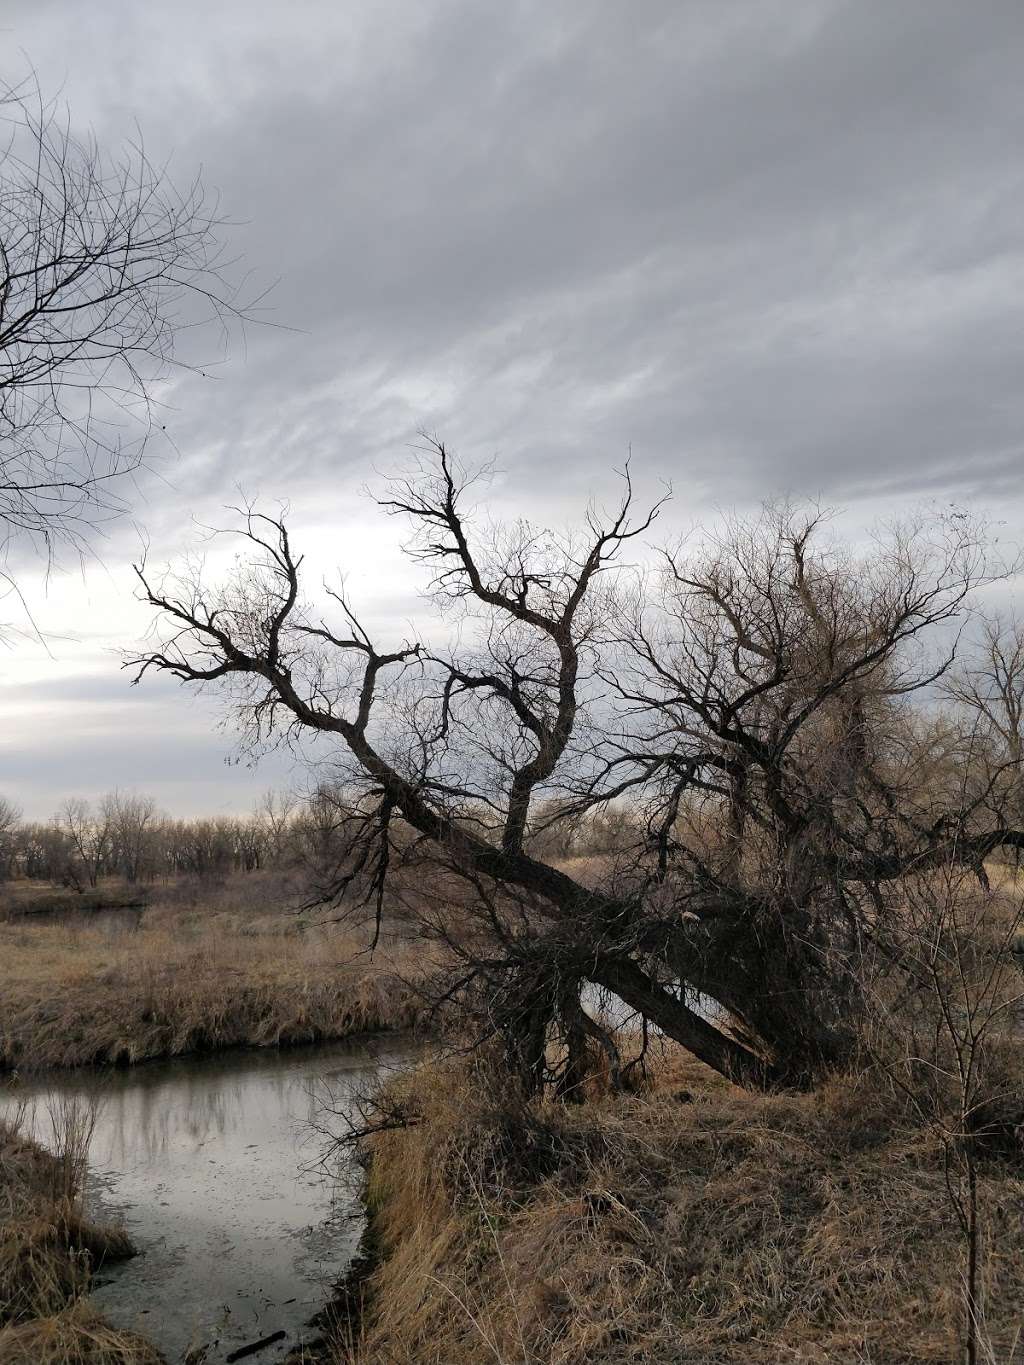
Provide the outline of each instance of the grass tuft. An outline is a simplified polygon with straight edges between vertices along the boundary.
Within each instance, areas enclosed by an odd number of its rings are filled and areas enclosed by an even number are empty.
[[[104,1263],[134,1255],[134,1247],[123,1229],[96,1225],[84,1218],[79,1205],[79,1184],[84,1168],[84,1149],[91,1127],[88,1115],[69,1105],[52,1110],[55,1152],[47,1152],[26,1137],[17,1123],[0,1123],[0,1361],[5,1365],[160,1365],[161,1355],[139,1337],[110,1328],[84,1301],[94,1271]]]

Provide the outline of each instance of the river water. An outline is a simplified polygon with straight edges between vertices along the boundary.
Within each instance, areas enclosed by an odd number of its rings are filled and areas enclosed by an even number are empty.
[[[31,1129],[46,1144],[51,1137],[51,1113],[69,1101],[92,1107],[95,1116],[86,1193],[87,1212],[98,1221],[122,1219],[142,1255],[102,1272],[90,1300],[116,1325],[140,1331],[164,1351],[169,1362],[180,1362],[188,1349],[209,1345],[209,1365],[241,1346],[283,1329],[288,1338],[252,1357],[258,1362],[278,1361],[301,1340],[303,1329],[353,1255],[362,1229],[357,1185],[351,1164],[327,1172],[321,1166],[324,1124],[338,1132],[362,1093],[383,1070],[407,1065],[408,1051],[391,1041],[368,1045],[330,1045],[284,1051],[245,1051],[143,1064],[131,1070],[104,1074],[73,1071],[0,1091],[0,1111],[27,1101]],[[325,1100],[336,1116],[324,1114]]]

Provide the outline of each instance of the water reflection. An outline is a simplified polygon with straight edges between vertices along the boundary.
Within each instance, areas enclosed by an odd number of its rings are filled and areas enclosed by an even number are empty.
[[[333,1183],[318,1166],[317,1087],[329,1087],[333,1108],[343,1114],[383,1066],[402,1065],[402,1049],[333,1046],[285,1052],[253,1052],[148,1064],[102,1078],[79,1072],[4,1095],[0,1107],[28,1099],[38,1136],[49,1139],[48,1105],[56,1097],[95,1105],[95,1127],[90,1148],[89,1204],[98,1217],[122,1214],[144,1255],[116,1270],[92,1298],[114,1322],[146,1332],[175,1361],[193,1344],[217,1341],[224,1350],[283,1328],[290,1340],[261,1354],[260,1360],[281,1360],[355,1247],[360,1228],[352,1189]]]

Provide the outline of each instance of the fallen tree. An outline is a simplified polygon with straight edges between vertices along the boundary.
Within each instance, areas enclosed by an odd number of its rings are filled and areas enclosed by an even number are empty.
[[[386,881],[396,866],[419,866],[418,929],[447,950],[448,970],[435,984],[435,1004],[460,1006],[482,1036],[501,1034],[511,1063],[529,1090],[552,1080],[563,1094],[573,1094],[596,1046],[616,1077],[624,1070],[612,1036],[583,1007],[588,989],[605,990],[719,1072],[752,1085],[803,1084],[850,1059],[865,1006],[865,973],[901,970],[897,899],[902,876],[953,860],[977,868],[997,847],[1021,847],[1024,832],[1006,822],[1019,784],[1019,749],[914,704],[957,663],[959,633],[980,588],[1010,570],[991,561],[982,530],[962,514],[893,528],[860,560],[827,542],[823,517],[780,506],[707,539],[694,554],[665,551],[658,571],[644,575],[621,565],[622,548],[651,530],[661,503],[634,519],[628,470],[621,505],[608,517],[589,509],[583,533],[558,534],[520,522],[481,533],[467,504],[474,482],[438,442],[410,477],[391,484],[381,506],[411,522],[410,555],[433,568],[432,594],[458,626],[446,651],[414,639],[380,650],[342,592],[332,593],[332,624],[302,599],[301,564],[283,521],[243,508],[239,530],[251,556],[227,587],[211,588],[196,571],[155,579],[144,563],[137,570],[144,595],[163,620],[161,646],[129,661],[136,682],[155,669],[190,685],[226,687],[247,743],[312,731],[337,739],[345,852],[327,879],[325,898],[380,914]],[[538,850],[553,830],[570,830],[603,809],[616,811],[627,835],[600,877],[583,880]],[[552,1038],[563,1044],[552,1076]]]

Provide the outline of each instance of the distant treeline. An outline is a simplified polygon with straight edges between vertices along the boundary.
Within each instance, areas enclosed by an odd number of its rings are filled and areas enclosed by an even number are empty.
[[[79,887],[96,886],[102,878],[119,877],[132,883],[182,874],[211,879],[232,873],[295,867],[321,869],[342,863],[355,828],[363,827],[351,804],[340,791],[326,785],[303,797],[286,792],[266,791],[250,815],[174,819],[160,812],[153,797],[114,790],[95,802],[70,797],[49,821],[25,821],[16,804],[0,795],[0,880],[32,879]],[[564,858],[614,852],[631,833],[628,814],[616,808],[586,814],[571,826],[559,821],[555,804],[543,804],[528,840],[531,851],[540,856]]]
[[[319,862],[330,857],[339,839],[339,805],[325,790],[301,801],[289,794],[267,792],[250,816],[174,819],[160,812],[153,797],[115,791],[94,802],[71,797],[49,821],[24,821],[16,804],[0,797],[0,874],[4,879],[29,878],[77,886],[94,886],[104,877],[120,877],[132,883],[170,875],[208,877]]]

